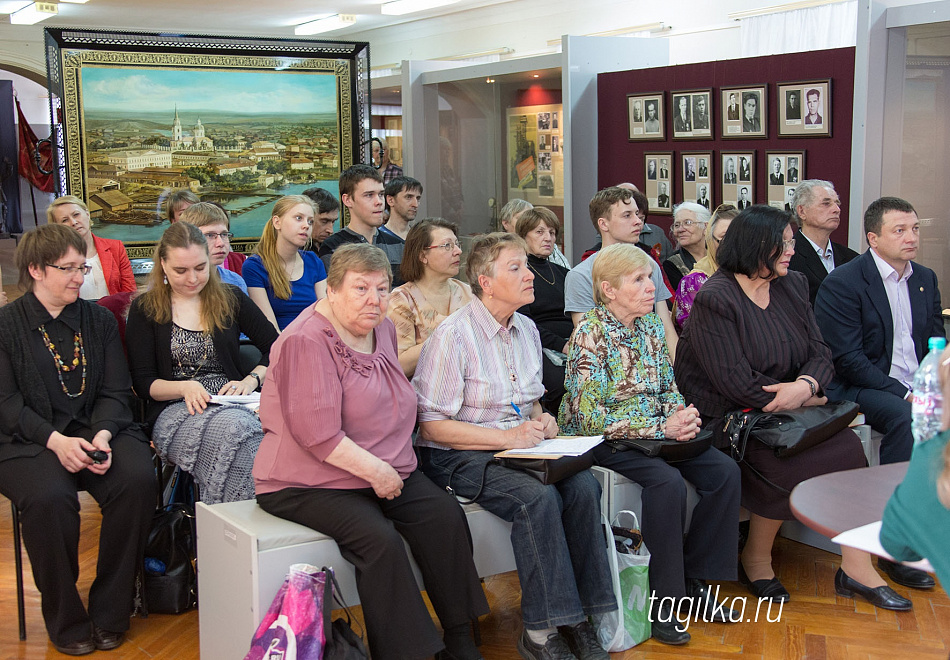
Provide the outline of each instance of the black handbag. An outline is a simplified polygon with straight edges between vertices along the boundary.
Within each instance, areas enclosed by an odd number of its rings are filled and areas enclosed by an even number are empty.
[[[620,437],[611,437],[605,441],[610,447],[619,451],[625,451],[629,449],[635,449],[651,457],[658,457],[669,463],[692,459],[709,449],[712,445],[713,433],[711,429],[702,429],[693,439],[686,441],[647,439],[635,437],[626,438]]]
[[[724,422],[724,431],[736,461],[743,461],[749,436],[773,449],[778,457],[793,456],[821,443],[849,426],[858,413],[858,404],[848,401],[822,405],[803,407],[795,410],[770,413],[748,408],[727,413]]]
[[[349,610],[342,597],[341,591],[331,568],[323,567],[323,571],[326,577],[325,581],[323,603],[323,616],[324,632],[326,639],[323,655],[323,660],[368,660],[368,654],[361,635],[357,635],[352,628],[352,619]],[[334,600],[342,608],[345,614],[345,619],[341,618],[331,621],[331,615]]]
[[[180,614],[196,604],[197,584],[195,565],[196,555],[195,515],[192,508],[185,504],[177,503],[155,513],[145,549],[145,601],[149,613]]]
[[[593,452],[589,451],[579,456],[565,456],[555,459],[495,457],[493,461],[502,466],[522,471],[546,485],[553,484],[593,467]]]

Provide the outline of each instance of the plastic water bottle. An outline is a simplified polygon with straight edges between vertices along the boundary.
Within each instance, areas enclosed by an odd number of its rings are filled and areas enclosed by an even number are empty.
[[[919,444],[931,438],[939,433],[942,415],[943,399],[939,373],[940,356],[947,343],[943,337],[931,337],[928,342],[929,351],[916,372],[913,379],[912,414],[912,428],[915,444]]]

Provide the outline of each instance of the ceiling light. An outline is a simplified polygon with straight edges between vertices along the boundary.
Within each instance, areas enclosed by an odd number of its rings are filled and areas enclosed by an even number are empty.
[[[58,14],[58,7],[56,3],[46,2],[34,2],[10,15],[10,24],[31,25],[55,16]]]
[[[401,15],[449,5],[459,2],[459,0],[395,0],[381,5],[381,13],[385,15]]]
[[[294,31],[296,35],[309,35],[322,33],[340,29],[353,25],[356,21],[356,16],[349,14],[338,14],[321,19],[304,23],[295,27]]]

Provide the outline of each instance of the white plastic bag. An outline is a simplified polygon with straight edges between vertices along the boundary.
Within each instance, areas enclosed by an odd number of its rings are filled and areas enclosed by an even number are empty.
[[[642,542],[638,549],[628,552],[620,552],[617,547],[617,540],[626,540],[615,536],[605,517],[603,521],[607,540],[607,551],[614,592],[618,607],[616,611],[600,616],[597,622],[597,637],[602,647],[609,652],[618,652],[626,650],[650,638],[651,628],[649,617],[650,593],[648,573],[650,553]],[[613,522],[614,526],[639,530],[639,523],[635,513],[625,510],[617,513]],[[632,519],[632,524],[624,525],[622,519],[627,516]]]

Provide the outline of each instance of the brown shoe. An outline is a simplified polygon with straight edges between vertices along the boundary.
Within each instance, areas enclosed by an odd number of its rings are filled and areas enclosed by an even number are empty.
[[[93,642],[96,649],[104,651],[116,648],[122,644],[124,640],[124,633],[120,632],[111,632],[103,629],[96,625],[93,625]]]
[[[91,639],[78,641],[62,645],[51,642],[58,652],[65,655],[76,656],[89,654],[96,650],[97,644]]]

